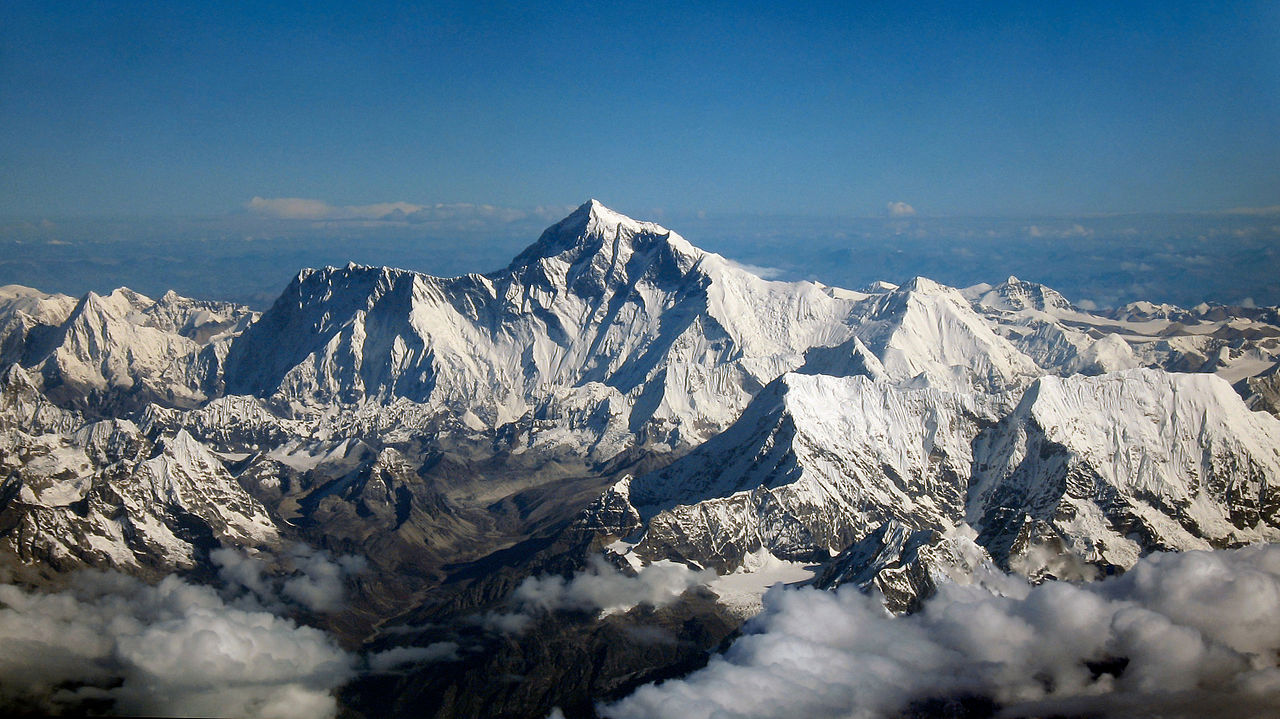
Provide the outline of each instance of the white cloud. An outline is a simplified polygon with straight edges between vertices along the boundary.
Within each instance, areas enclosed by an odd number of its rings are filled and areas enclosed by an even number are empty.
[[[739,269],[755,275],[763,279],[775,279],[785,274],[784,270],[774,267],[755,265],[729,260],[730,264]]]
[[[447,641],[430,644],[422,647],[395,647],[391,649],[371,654],[367,658],[369,668],[375,672],[386,672],[407,664],[418,664],[448,661],[455,661],[459,659],[459,644]]]
[[[916,215],[916,211],[914,207],[905,202],[899,201],[896,201],[887,203],[887,210],[890,216],[897,218],[911,217]]]
[[[478,623],[488,629],[505,633],[518,633],[527,628],[535,613],[561,610],[594,611],[605,613],[625,612],[641,604],[659,607],[671,603],[691,587],[712,582],[716,577],[714,570],[694,570],[685,565],[665,560],[646,565],[633,575],[624,574],[599,555],[593,557],[588,569],[569,578],[553,575],[526,578],[511,595],[516,610],[508,613],[490,612],[475,618]]]
[[[246,206],[251,213],[263,216],[284,219],[303,219],[310,220],[331,219],[337,214],[338,209],[320,200],[301,198],[266,198],[254,196]]]
[[[388,202],[362,205],[335,206],[321,200],[305,198],[264,198],[255,196],[245,206],[253,214],[280,219],[309,220],[378,220],[403,221],[407,217],[426,209],[422,206],[404,202]]]
[[[263,218],[319,222],[400,223],[437,225],[451,229],[481,229],[496,224],[504,224],[525,220],[534,220],[539,222],[556,221],[573,211],[573,207],[539,206],[529,211],[486,204],[460,203],[442,203],[423,205],[399,201],[359,205],[335,205],[320,199],[290,197],[268,198],[254,196],[245,206],[249,213]]]
[[[626,611],[640,604],[662,606],[673,601],[689,588],[712,581],[716,576],[712,570],[696,571],[685,565],[665,560],[652,563],[639,570],[634,576],[623,574],[601,557],[595,555],[588,570],[575,575],[570,579],[554,575],[528,578],[513,593],[514,600],[524,608],[535,608],[547,611],[562,609],[587,610],[598,609],[606,613]]]
[[[261,606],[277,611],[283,610],[283,601],[317,612],[332,612],[343,608],[346,598],[346,584],[350,578],[367,570],[367,562],[361,557],[350,555],[334,557],[324,550],[317,550],[305,544],[295,544],[281,557],[266,555],[249,556],[236,549],[223,548],[212,551],[210,557],[225,585],[231,590],[243,590],[260,602]]]
[[[368,564],[362,557],[347,555],[333,558],[326,552],[313,550],[305,545],[296,545],[291,557],[296,574],[285,581],[281,590],[282,594],[312,611],[331,612],[341,608],[345,603],[346,595],[345,586],[347,578],[365,572]]]
[[[645,687],[601,711],[614,719],[657,716],[708,717],[844,716],[867,717],[906,714],[923,702],[980,696],[1001,708],[1001,716],[1085,715],[1110,716],[1213,717],[1274,715],[1280,708],[1280,611],[1280,546],[1268,546],[1229,551],[1158,555],[1144,559],[1122,577],[1081,585],[1055,582],[999,596],[972,586],[947,585],[916,614],[899,618],[887,614],[876,598],[846,591],[776,590],[766,596],[766,609],[724,655],[713,658],[705,668],[685,678]]]
[[[353,661],[325,633],[266,612],[228,606],[211,588],[191,585],[172,575],[153,587],[123,575],[84,573],[71,591],[53,594],[30,593],[11,585],[0,585],[0,635],[7,650],[0,655],[0,700],[7,704],[30,700],[43,711],[76,710],[78,700],[110,700],[118,712],[143,715],[226,716],[300,718],[333,716],[338,708],[330,691],[351,676]]]
[[[1064,239],[1093,237],[1094,231],[1078,223],[1073,223],[1069,225],[1030,225],[1025,229],[1029,236],[1035,238],[1060,238]]]

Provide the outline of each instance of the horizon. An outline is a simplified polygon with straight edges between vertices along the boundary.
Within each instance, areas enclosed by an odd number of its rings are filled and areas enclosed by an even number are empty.
[[[1084,308],[1110,308],[1141,300],[1191,307],[1203,302],[1243,306],[1280,304],[1280,290],[1272,280],[1280,265],[1280,215],[1264,208],[1251,212],[1117,214],[1069,217],[980,218],[923,216],[823,218],[741,213],[650,216],[622,212],[635,220],[657,222],[704,249],[720,254],[769,279],[810,280],[854,290],[880,280],[899,284],[919,275],[956,287],[998,283],[1011,274],[1054,288]],[[417,209],[411,218],[400,208],[379,208],[385,215],[326,219],[239,214],[213,218],[95,219],[0,222],[0,284],[19,284],[77,296],[126,286],[154,297],[170,289],[187,296],[239,302],[261,310],[270,305],[297,272],[303,268],[357,264],[391,266],[443,277],[499,271],[546,229],[574,211],[570,206],[518,209],[468,204]],[[351,214],[350,208],[329,208],[333,214]]]

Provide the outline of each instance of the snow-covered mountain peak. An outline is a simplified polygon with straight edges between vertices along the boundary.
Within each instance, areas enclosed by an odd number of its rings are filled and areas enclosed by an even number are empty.
[[[850,373],[879,375],[858,369],[868,365],[864,355],[869,353],[878,359],[887,377],[896,381],[921,378],[930,386],[963,390],[997,391],[1024,385],[1040,373],[1033,361],[996,333],[971,307],[958,290],[918,276],[902,286],[875,299],[857,332],[861,345],[849,347],[849,355],[856,360]]]
[[[957,291],[952,288],[925,277],[921,276],[916,276],[907,281],[907,282],[891,291],[900,293],[904,295],[937,295],[950,293]]]
[[[81,299],[72,313],[73,316],[97,315],[120,319],[128,318],[135,313],[141,313],[153,305],[154,301],[147,297],[125,287],[120,287],[105,295],[100,295],[92,291],[88,292]]]
[[[1075,310],[1071,303],[1057,291],[1042,284],[1021,280],[1011,274],[1006,281],[993,287],[980,285],[967,289],[964,296],[982,308],[1015,312],[1030,310],[1048,313],[1071,312]]]
[[[623,268],[634,255],[666,252],[684,272],[707,254],[670,230],[655,223],[638,221],[611,210],[595,200],[590,200],[561,221],[545,230],[540,238],[516,257],[508,269],[516,273],[548,264],[565,266],[567,275],[581,275],[589,266],[600,270]]]

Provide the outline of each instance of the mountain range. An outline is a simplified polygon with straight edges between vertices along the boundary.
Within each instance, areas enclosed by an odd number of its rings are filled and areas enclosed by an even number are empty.
[[[544,716],[555,706],[582,713],[645,682],[693,669],[752,613],[769,585],[797,581],[878,592],[892,611],[912,612],[943,582],[978,582],[984,572],[1015,573],[1035,582],[1087,580],[1125,572],[1151,552],[1229,548],[1280,541],[1280,309],[1208,305],[1186,308],[1144,302],[1087,312],[1048,287],[1011,277],[999,284],[954,289],[922,277],[855,290],[767,279],[656,224],[631,220],[592,200],[549,229],[501,271],[450,278],[358,265],[302,270],[267,311],[168,293],[154,300],[124,288],[77,299],[16,286],[0,287],[0,564],[11,582],[47,592],[71,585],[81,570],[114,570],[154,582],[171,573],[216,584],[228,549],[261,559],[266,574],[284,576],[297,547],[360,559],[365,569],[342,580],[352,599],[340,609],[291,608],[291,614],[366,652],[433,646],[475,647],[442,666],[437,658],[351,680],[339,697],[349,713]],[[578,577],[612,578],[692,575],[673,597],[603,614],[604,605],[564,603]],[[683,637],[675,644],[626,642],[638,627],[661,627]],[[548,575],[567,581],[556,604],[528,599]],[[532,678],[486,686],[475,672]]]

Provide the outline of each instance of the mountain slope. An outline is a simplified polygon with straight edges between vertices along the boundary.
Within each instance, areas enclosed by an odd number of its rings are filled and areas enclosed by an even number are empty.
[[[619,483],[589,510],[583,522],[616,532],[643,525],[645,532],[634,553],[645,559],[675,558],[730,571],[747,556],[762,547],[784,559],[824,559],[834,555],[886,520],[895,519],[915,528],[949,527],[963,516],[973,436],[1000,417],[1002,398],[965,395],[930,389],[903,388],[865,378],[786,374],[758,396],[733,426],[662,470]],[[618,527],[620,517],[629,516],[633,527]]]
[[[1089,562],[1127,567],[1148,551],[1238,546],[1253,541],[1280,541],[1280,421],[1264,413],[1251,412],[1226,382],[1212,375],[1173,374],[1155,370],[1133,370],[1094,377],[1045,377],[1026,392],[1017,408],[975,446],[985,465],[971,486],[968,516],[996,560],[1007,563],[1039,542],[1059,545]]]
[[[808,373],[842,375],[859,374],[895,382],[911,381],[919,385],[958,391],[994,392],[1023,387],[1042,372],[1033,361],[993,331],[956,290],[918,276],[906,284],[876,297],[860,310],[855,337],[836,347],[819,347],[810,351],[803,371]]]
[[[319,404],[408,399],[454,416],[475,429],[493,429],[519,419],[541,404],[570,404],[611,402],[618,408],[609,425],[652,439],[688,445],[732,422],[749,397],[782,372],[800,365],[809,346],[838,343],[848,336],[847,318],[861,295],[831,290],[814,284],[767,282],[695,247],[665,228],[624,218],[592,200],[546,232],[502,272],[443,279],[400,270],[352,266],[300,273],[277,303],[234,344],[227,361],[228,391]]]

